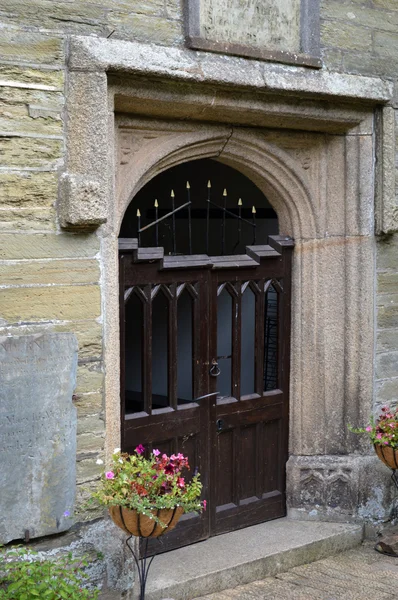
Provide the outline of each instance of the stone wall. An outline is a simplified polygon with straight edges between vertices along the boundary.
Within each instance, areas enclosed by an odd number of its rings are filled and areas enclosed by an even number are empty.
[[[104,380],[101,284],[101,241],[96,232],[75,234],[64,232],[57,221],[56,210],[59,177],[65,167],[66,139],[65,87],[67,76],[66,54],[71,35],[75,34],[145,42],[166,46],[183,46],[182,0],[29,0],[0,0],[0,282],[1,286],[0,335],[32,333],[43,331],[74,331],[79,341],[79,366],[75,401],[78,411],[78,480],[81,499],[86,495],[85,486],[93,484],[98,476],[97,458],[104,455]],[[396,0],[324,0],[321,4],[321,43],[324,68],[331,71],[377,76],[395,81],[398,77],[398,5]],[[396,397],[398,387],[398,235],[378,240],[377,249],[378,284],[376,403],[388,402]],[[78,518],[90,518],[94,515],[86,512]],[[298,68],[304,75],[312,70]]]

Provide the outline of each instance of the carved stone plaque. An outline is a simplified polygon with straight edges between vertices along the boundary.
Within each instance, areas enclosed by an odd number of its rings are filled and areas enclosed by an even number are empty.
[[[73,334],[65,333],[7,337],[0,337],[0,540],[0,544],[23,538],[28,530],[30,538],[37,537],[66,530],[71,526],[76,484],[76,410],[72,402],[72,395],[76,381],[77,355],[77,340]]]
[[[319,0],[222,0],[186,0],[187,19],[186,24],[188,45],[193,48],[293,64],[303,64],[316,67],[321,66],[316,47],[316,40],[319,30]]]

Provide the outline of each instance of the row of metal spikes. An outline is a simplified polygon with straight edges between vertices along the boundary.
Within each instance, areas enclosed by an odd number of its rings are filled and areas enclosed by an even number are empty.
[[[179,207],[175,208],[175,195],[173,189],[170,194],[172,205],[172,210],[165,215],[159,218],[158,214],[159,206],[157,198],[154,202],[155,214],[155,220],[141,228],[141,213],[139,208],[137,212],[138,247],[141,245],[141,233],[155,226],[155,246],[159,247],[159,223],[171,217],[172,221],[173,255],[177,253],[176,240],[176,225],[175,218],[176,214],[183,209],[187,208],[188,212],[188,224],[189,254],[192,254],[192,233],[191,210],[190,185],[188,181],[186,183],[187,201]],[[222,211],[221,240],[221,254],[225,255],[225,228],[226,214],[239,220],[238,231],[238,239],[234,247],[234,250],[241,243],[242,231],[242,223],[246,223],[253,228],[253,244],[256,244],[256,208],[252,205],[252,221],[243,218],[241,214],[243,205],[241,197],[238,201],[238,215],[226,208],[227,196],[227,189],[223,190],[223,207],[211,200],[211,191],[212,187],[209,179],[207,186],[208,192],[206,202],[207,202],[206,221],[206,253],[209,254],[209,237],[210,215],[210,206],[213,206]]]

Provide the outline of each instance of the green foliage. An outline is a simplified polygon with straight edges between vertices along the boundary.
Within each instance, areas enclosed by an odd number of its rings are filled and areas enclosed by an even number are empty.
[[[0,600],[94,600],[98,598],[99,590],[90,590],[82,587],[87,574],[81,569],[87,565],[86,561],[74,559],[71,554],[51,560],[40,558],[37,552],[30,548],[16,547],[11,550],[0,549]]]
[[[144,457],[145,448],[140,444],[132,455],[122,453],[117,449],[113,455],[110,467],[101,477],[101,484],[99,490],[92,495],[102,504],[109,506],[122,506],[129,509],[134,509],[141,513],[149,516],[162,525],[158,518],[152,513],[156,509],[182,507],[185,512],[195,511],[199,512],[206,508],[206,501],[201,502],[200,497],[202,489],[199,474],[195,474],[188,484],[182,476],[183,469],[189,469],[188,459],[181,454],[168,456],[157,450],[153,450],[149,457]]]

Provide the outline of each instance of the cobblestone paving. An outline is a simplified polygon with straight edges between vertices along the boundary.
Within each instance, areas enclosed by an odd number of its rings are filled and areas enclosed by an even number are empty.
[[[387,600],[398,599],[398,558],[392,558],[384,556],[374,551],[373,544],[367,543],[359,548],[342,553],[336,556],[298,567],[284,573],[232,589],[202,597],[196,600],[328,600]]]

